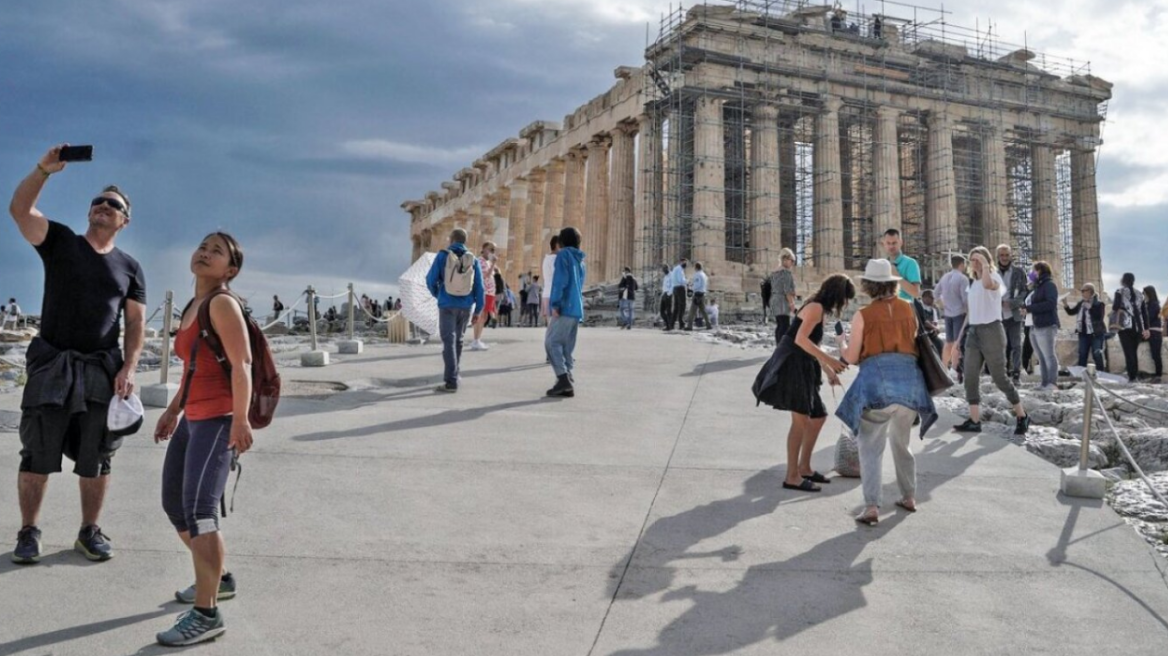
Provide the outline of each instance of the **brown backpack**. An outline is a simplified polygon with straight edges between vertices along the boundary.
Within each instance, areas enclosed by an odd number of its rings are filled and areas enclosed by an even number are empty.
[[[244,312],[252,355],[252,392],[248,415],[251,426],[256,429],[266,428],[272,422],[280,396],[281,380],[264,333],[256,321]],[[222,343],[213,327],[210,316],[210,303],[217,295],[228,294],[243,308],[244,302],[231,291],[221,288],[210,293],[198,310],[199,337],[193,346],[183,388],[183,395],[179,407],[185,406],[191,380],[195,371],[197,351],[201,342],[205,342],[210,349],[230,380],[231,364],[224,350]]]

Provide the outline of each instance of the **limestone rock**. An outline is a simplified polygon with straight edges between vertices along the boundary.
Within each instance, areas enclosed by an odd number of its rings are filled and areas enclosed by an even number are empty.
[[[1161,522],[1168,521],[1168,509],[1148,490],[1147,485],[1139,478],[1132,480],[1118,482],[1113,486],[1110,496],[1111,505],[1121,515],[1151,522]],[[1168,496],[1168,471],[1149,475],[1149,479],[1162,496]]]
[[[1033,431],[1027,436],[1025,444],[1027,450],[1060,467],[1070,467],[1078,464],[1080,453],[1080,440],[1073,440],[1060,437],[1055,433],[1040,431]],[[1091,443],[1089,451],[1088,466],[1095,469],[1106,466],[1108,462],[1107,457],[1097,444]]]
[[[289,334],[289,329],[287,325],[283,323],[275,323],[264,330],[265,335],[274,336],[281,336]]]
[[[1159,472],[1168,471],[1168,428],[1157,428],[1123,435],[1124,441],[1137,464],[1147,472]]]

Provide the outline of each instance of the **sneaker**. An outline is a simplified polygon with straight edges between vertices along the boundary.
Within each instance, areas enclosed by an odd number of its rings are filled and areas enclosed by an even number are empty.
[[[469,350],[472,351],[485,351],[490,349],[486,344],[479,340],[476,340],[471,343]]]
[[[550,397],[564,397],[569,398],[574,397],[574,389],[567,374],[557,376],[557,382],[553,387],[547,391],[546,395]]]
[[[215,617],[207,617],[201,613],[192,609],[178,616],[172,629],[156,634],[157,642],[164,646],[185,646],[213,640],[225,632],[225,628],[222,613],[217,611]]]
[[[11,557],[13,562],[19,564],[33,564],[39,562],[41,558],[41,530],[35,526],[26,526],[19,531],[16,547]]]
[[[435,388],[435,392],[444,393],[456,393],[458,389],[457,386],[445,383],[440,385]]]
[[[981,426],[980,422],[974,422],[968,418],[965,422],[954,427],[954,430],[960,432],[981,433]]]
[[[75,550],[83,554],[88,560],[97,562],[106,561],[112,558],[114,554],[111,543],[108,538],[97,525],[91,525],[81,529],[74,546]]]
[[[236,595],[236,581],[230,572],[223,575],[220,580],[217,598],[218,601],[228,600],[233,599]],[[184,590],[176,591],[175,596],[176,600],[185,604],[194,604],[196,600],[196,586],[192,585]]]
[[[1027,415],[1017,419],[1016,427],[1013,435],[1020,436],[1027,434],[1030,423],[1030,417]]]

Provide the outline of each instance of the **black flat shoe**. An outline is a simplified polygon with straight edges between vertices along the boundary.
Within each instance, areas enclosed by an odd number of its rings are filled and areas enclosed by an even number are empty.
[[[782,485],[783,489],[793,490],[807,492],[820,492],[821,488],[816,485],[809,479],[805,478],[799,485],[792,485],[784,481]]]
[[[832,481],[817,471],[813,471],[812,475],[805,475],[801,477],[806,481],[811,481],[812,483],[825,484],[830,484]]]

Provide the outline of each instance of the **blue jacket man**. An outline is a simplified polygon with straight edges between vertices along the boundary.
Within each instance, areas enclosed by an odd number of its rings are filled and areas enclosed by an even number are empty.
[[[545,351],[557,377],[556,385],[546,392],[549,397],[574,397],[572,374],[574,363],[573,355],[579,326],[584,316],[582,290],[587,275],[584,264],[585,254],[580,250],[581,238],[579,231],[572,227],[567,227],[560,231],[560,248],[554,263],[554,273],[549,302],[551,316],[545,337]]]
[[[459,227],[451,232],[449,249],[439,252],[427,275],[427,285],[430,292],[438,301],[439,313],[439,331],[443,343],[444,383],[435,391],[452,393],[458,390],[459,368],[463,346],[463,337],[473,309],[476,319],[485,306],[484,288],[481,268],[476,258],[470,257],[473,268],[473,281],[471,293],[461,296],[449,293],[444,278],[450,252],[461,259],[467,252],[466,246],[467,232]]]
[[[549,301],[549,307],[561,316],[583,319],[583,306],[582,289],[586,275],[584,263],[585,254],[577,248],[562,248],[555,258],[553,284]]]

